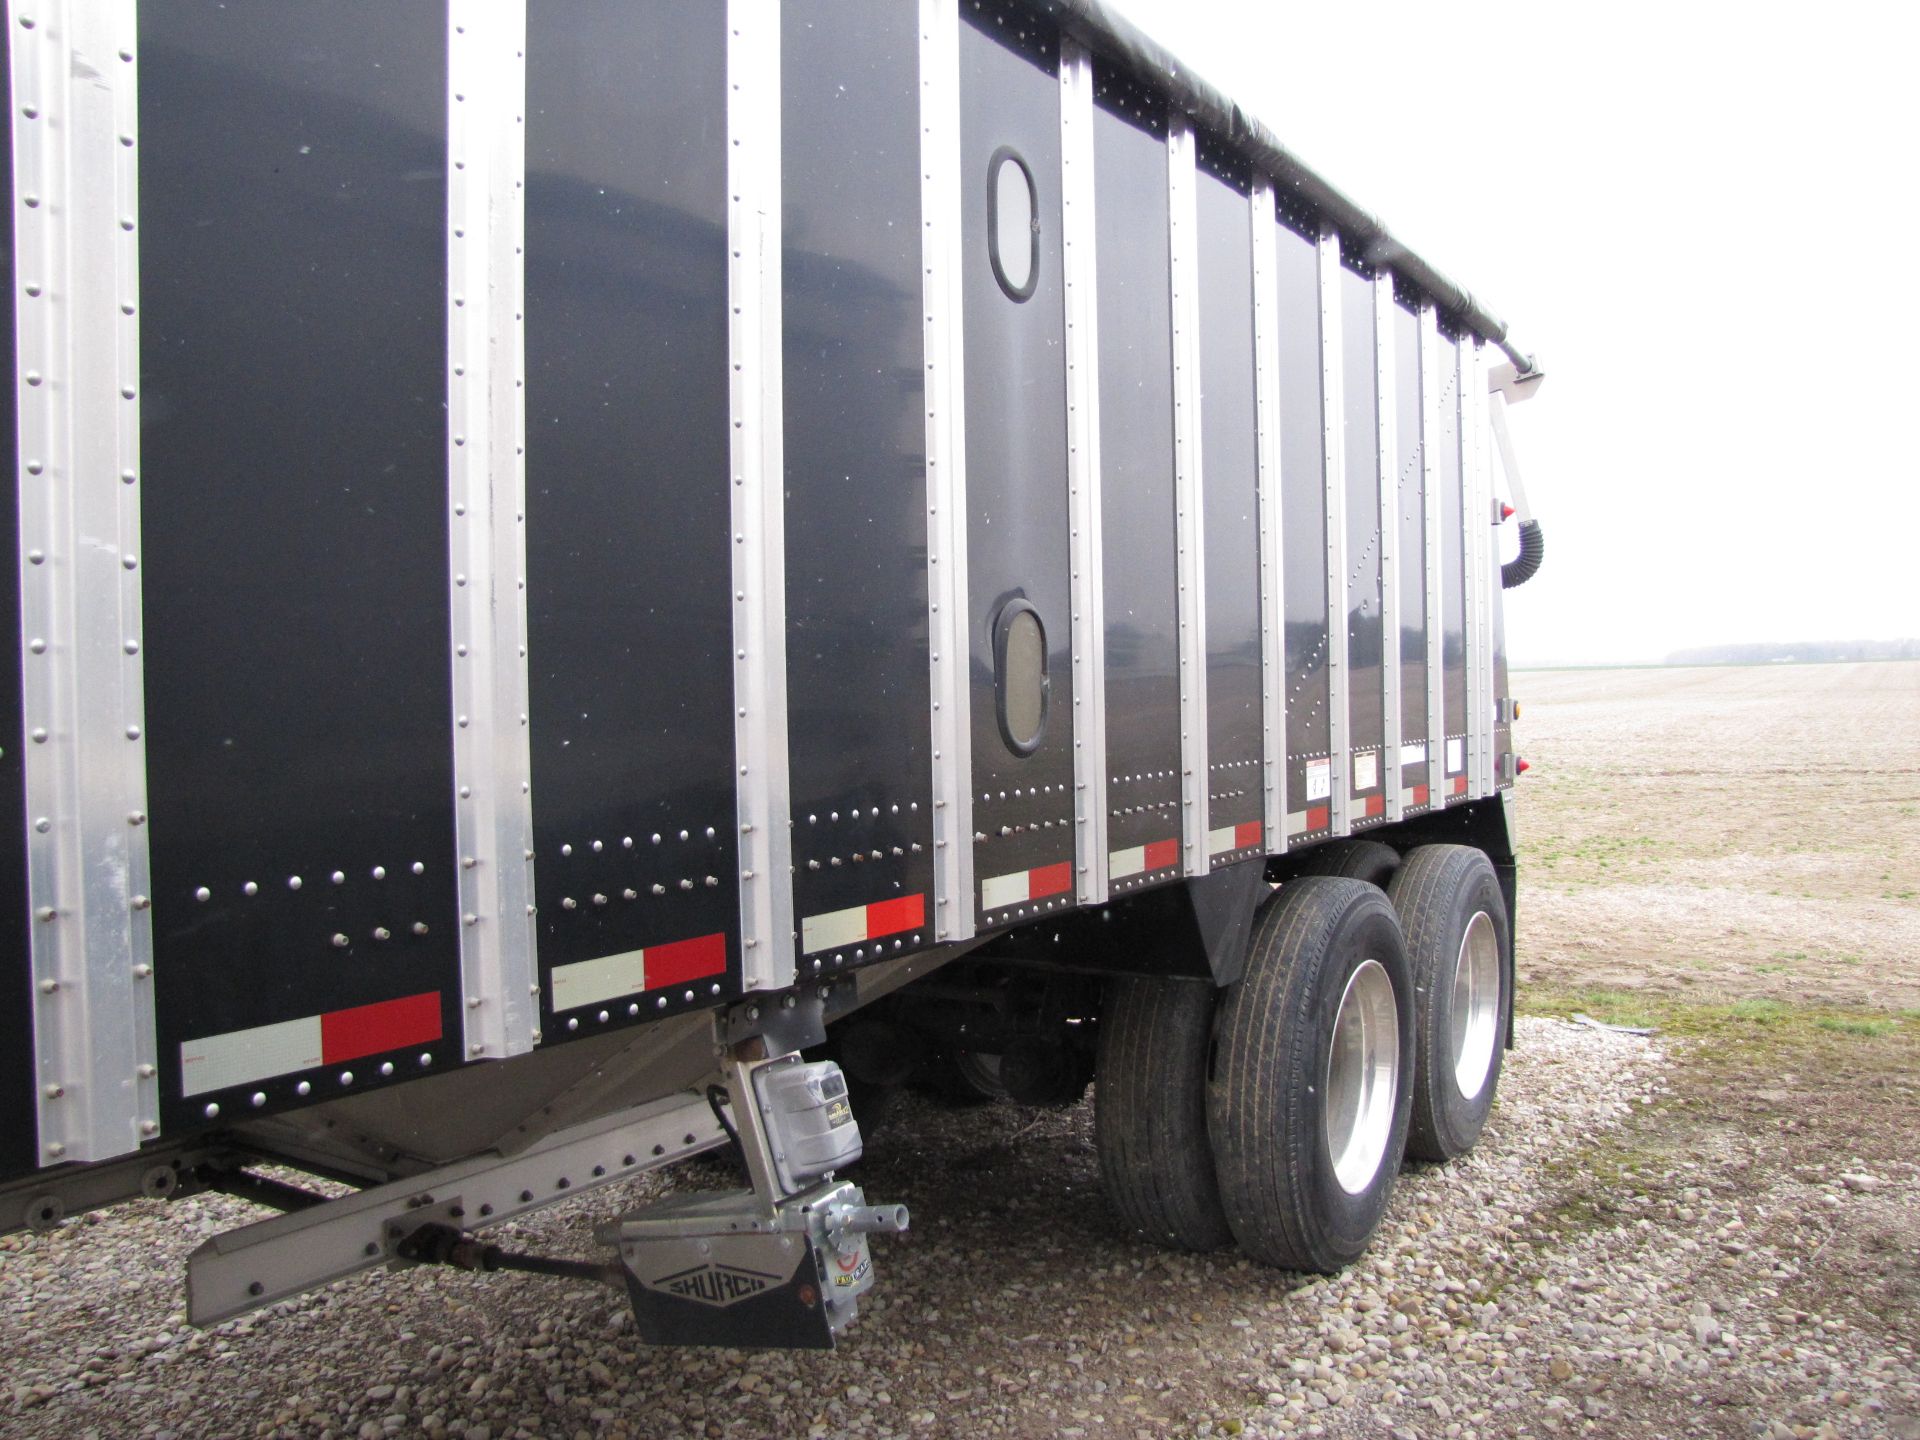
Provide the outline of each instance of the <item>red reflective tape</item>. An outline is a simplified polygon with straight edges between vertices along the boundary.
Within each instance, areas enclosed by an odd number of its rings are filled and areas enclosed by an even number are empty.
[[[1309,807],[1306,813],[1307,826],[1308,832],[1330,827],[1330,808],[1326,806]]]
[[[1262,845],[1264,838],[1264,830],[1262,822],[1246,822],[1235,827],[1234,836],[1234,847],[1238,849]]]
[[[440,992],[432,991],[394,1000],[365,1005],[321,1014],[322,1063],[329,1065],[400,1048],[440,1040],[442,1033]]]
[[[647,989],[661,988],[724,973],[726,969],[726,943],[724,934],[716,933],[691,939],[647,948],[643,951],[643,983]]]
[[[1379,795],[1372,795],[1365,797],[1363,813],[1366,817],[1378,816],[1384,814],[1384,797]]]
[[[1062,862],[1053,865],[1031,869],[1028,873],[1030,900],[1065,893],[1070,890],[1072,883],[1072,862]]]
[[[922,892],[886,901],[871,903],[866,907],[867,921],[867,938],[872,939],[921,927],[924,923],[925,897]]]
[[[1414,787],[1413,792],[1413,800],[1416,805],[1423,805],[1428,803],[1430,794],[1428,785],[1421,784]]]
[[[1166,840],[1147,844],[1144,848],[1144,868],[1149,871],[1172,867],[1178,864],[1180,844],[1178,840]]]
[[[1466,794],[1467,789],[1467,779],[1463,776],[1457,776],[1452,779],[1451,786],[1451,794],[1456,795]]]

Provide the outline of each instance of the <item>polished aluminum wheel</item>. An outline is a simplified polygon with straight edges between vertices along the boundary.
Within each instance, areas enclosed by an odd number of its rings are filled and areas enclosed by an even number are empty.
[[[1453,1076],[1460,1093],[1469,1100],[1477,1096],[1487,1081],[1498,1041],[1497,1031],[1501,1005],[1501,970],[1498,941],[1493,921],[1486,911],[1477,911],[1468,922],[1458,952],[1452,984],[1450,1038]]]
[[[1361,1194],[1374,1181],[1392,1133],[1399,1075],[1400,1041],[1393,985],[1385,967],[1370,958],[1359,965],[1348,980],[1336,1014],[1323,1094],[1326,1133],[1336,1181],[1347,1194]]]

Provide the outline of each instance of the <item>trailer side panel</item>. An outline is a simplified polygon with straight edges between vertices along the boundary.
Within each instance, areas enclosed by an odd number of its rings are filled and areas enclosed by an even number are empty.
[[[541,2],[529,7],[526,212],[527,384],[527,564],[534,818],[544,1038],[550,1042],[737,991],[739,909],[732,674],[725,14],[719,5]]]
[[[1264,851],[1262,774],[1263,708],[1259,500],[1254,356],[1251,179],[1247,168],[1203,136],[1199,150],[1198,199],[1202,456],[1206,521],[1206,594],[1210,853],[1215,866]]]
[[[1426,576],[1424,452],[1422,442],[1421,341],[1418,315],[1398,301],[1393,308],[1397,458],[1399,478],[1399,586],[1401,679],[1401,752],[1398,772],[1405,813],[1412,813],[1429,803],[1427,730],[1428,726]]]
[[[1467,733],[1466,598],[1466,562],[1462,526],[1464,468],[1462,454],[1460,341],[1443,329],[1440,345],[1439,474],[1442,498],[1441,514],[1442,624],[1444,734],[1440,745],[1442,802],[1448,804],[1467,799],[1466,737]]]
[[[17,571],[0,584],[0,1155],[0,1177],[33,1168],[36,1158],[36,1124],[32,1090],[35,1065],[27,874],[20,593]],[[8,477],[0,503],[0,555],[20,566],[18,485],[15,319],[12,144],[0,144],[0,210],[0,334],[8,338],[0,346],[0,462]],[[12,115],[11,65],[12,25],[0,44],[0,93]]]
[[[1167,125],[1159,97],[1098,65],[1094,120],[1096,262],[1098,270],[1100,408],[1110,875],[1114,893],[1179,874],[1181,749],[1176,556],[1174,386],[1170,269]]]
[[[1382,642],[1382,578],[1376,363],[1373,281],[1344,264],[1341,270],[1342,363],[1346,465],[1347,573],[1345,577],[1348,678],[1350,816],[1353,830],[1384,822],[1385,817],[1382,754],[1384,732]]]
[[[302,1083],[339,1091],[458,1059],[459,1010],[453,819],[445,446],[445,16],[437,4],[407,2],[265,10],[207,3],[141,7],[142,454],[147,737],[162,1118],[168,1128],[230,1109],[296,1102]]]
[[[1324,838],[1331,829],[1330,696],[1327,638],[1326,534],[1318,261],[1313,217],[1287,211],[1283,202],[1278,214],[1276,255],[1280,372],[1285,677],[1282,693],[1287,715],[1287,825],[1290,844]]]
[[[844,954],[847,963],[919,944],[932,918],[932,778],[928,727],[914,720],[929,713],[925,392],[920,278],[921,226],[917,19],[913,6],[809,0],[784,6],[782,15],[784,374],[789,712],[795,901],[801,962]],[[846,923],[876,905],[888,919],[878,927]]]
[[[1072,684],[1061,198],[1061,114],[1057,35],[1018,9],[969,6],[961,26],[961,210],[957,249],[963,288],[973,743],[977,888],[983,925],[999,925],[1072,901],[1075,853],[1072,794],[1075,695]],[[1039,703],[1033,703],[1033,661],[1045,658]],[[997,231],[1002,200],[1010,207],[1007,226]]]

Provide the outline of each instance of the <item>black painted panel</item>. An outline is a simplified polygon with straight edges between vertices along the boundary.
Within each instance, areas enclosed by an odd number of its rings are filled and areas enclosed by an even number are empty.
[[[1304,834],[1309,838],[1329,832],[1328,760],[1330,739],[1324,431],[1318,257],[1315,243],[1283,222],[1276,229],[1282,476],[1282,524],[1288,813],[1318,819]]]
[[[1105,71],[1099,73],[1093,123],[1099,358],[1099,412],[1105,630],[1105,686],[1110,852],[1180,840],[1182,833],[1175,503],[1175,453],[1167,150],[1164,109],[1154,96]],[[1164,879],[1179,865],[1176,847],[1151,874]],[[1115,886],[1140,883],[1136,877],[1115,877]]]
[[[1442,760],[1438,780],[1445,804],[1465,797],[1464,782],[1464,763],[1467,708],[1466,703],[1464,554],[1462,540],[1462,466],[1459,404],[1460,386],[1460,354],[1458,341],[1443,335],[1440,346],[1441,393],[1437,483],[1441,486],[1442,641],[1444,734],[1436,749]]]
[[[1401,740],[1409,762],[1399,769],[1400,788],[1414,798],[1411,804],[1423,804],[1428,780],[1427,761],[1411,759],[1425,742],[1428,719],[1424,505],[1425,497],[1419,322],[1416,313],[1397,303],[1393,311],[1395,371],[1395,421],[1398,457],[1398,559],[1400,627]]]
[[[1215,831],[1263,819],[1262,661],[1256,396],[1254,361],[1251,204],[1243,179],[1228,166],[1203,163],[1198,172],[1199,326],[1201,397],[1201,450],[1204,492],[1209,782],[1209,828]]]
[[[33,1168],[37,1159],[34,1084],[33,1012],[36,1003],[31,983],[24,784],[20,594],[16,579],[0,581],[0,1179]],[[18,503],[16,353],[10,338],[0,345],[0,471],[0,561],[10,568],[18,565]],[[14,336],[13,205],[7,202],[0,220],[0,336]],[[10,54],[12,25],[0,45],[0,97],[11,115]],[[0,144],[0,196],[12,197],[12,146]]]
[[[1384,820],[1382,804],[1383,687],[1380,492],[1373,280],[1343,266],[1339,273],[1342,333],[1343,413],[1345,432],[1346,580],[1351,821],[1355,830]],[[1371,784],[1363,770],[1372,765]]]
[[[186,1],[140,8],[142,503],[147,739],[163,1124],[189,1122],[216,1093],[181,1102],[182,1041],[425,992],[439,992],[442,1039],[430,1047],[438,1065],[456,1057],[459,1028],[448,639],[444,315],[445,10],[427,0],[260,7]],[[270,1109],[292,1099],[288,1076],[260,1083]],[[373,1059],[355,1067],[358,1086],[378,1082]]]
[[[783,7],[784,360],[789,709],[796,915],[803,917],[917,895],[932,919],[925,401],[919,238],[921,234],[916,11],[880,0],[801,0]]]
[[[724,934],[730,990],[738,973],[738,886],[733,731],[726,211],[725,35],[723,7],[664,0],[539,0],[529,8],[526,215],[527,525],[532,768],[541,973],[556,965]],[[573,1033],[549,1020],[548,1041]]]
[[[977,880],[1073,862],[1071,633],[1064,348],[1064,293],[1061,275],[1060,118],[1055,36],[1021,12],[969,5],[960,28],[962,172],[959,260],[962,269],[969,544],[972,728]],[[1004,743],[995,714],[993,628],[1004,604],[1016,598],[1033,604],[1045,629],[1050,680],[1048,719],[1038,748],[1023,758]],[[1039,225],[1038,266],[1031,297],[1017,301],[1000,288],[989,261],[987,197],[991,158],[1004,145],[1024,159],[1035,184]],[[988,915],[989,924],[1013,917],[1003,910]]]

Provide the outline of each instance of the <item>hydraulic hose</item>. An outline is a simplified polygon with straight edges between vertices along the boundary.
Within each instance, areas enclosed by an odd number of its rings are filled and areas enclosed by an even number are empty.
[[[1501,568],[1502,589],[1514,589],[1524,584],[1538,572],[1544,558],[1544,537],[1538,520],[1526,519],[1519,526],[1520,551],[1514,559],[1503,564]]]

